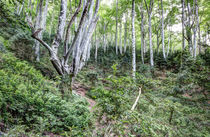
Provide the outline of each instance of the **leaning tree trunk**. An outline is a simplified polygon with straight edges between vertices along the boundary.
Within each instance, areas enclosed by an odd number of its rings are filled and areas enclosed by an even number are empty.
[[[87,55],[87,52],[83,49],[87,49],[90,43],[90,40],[95,29],[96,24],[98,20],[98,16],[97,16],[99,8],[99,0],[96,1],[95,11],[93,16],[87,16],[88,12],[91,8],[88,7],[93,4],[93,0],[88,0],[82,13],[78,27],[72,43],[67,52],[63,56],[62,58],[59,58],[58,52],[58,48],[60,48],[61,43],[63,39],[64,30],[66,21],[67,0],[61,0],[61,5],[59,19],[57,30],[57,32],[51,46],[50,46],[36,35],[41,31],[40,29],[36,30],[35,31],[32,35],[32,37],[39,41],[44,47],[48,49],[50,56],[50,60],[59,75],[64,79],[67,77],[71,77],[69,79],[70,79],[69,83],[71,84],[73,78],[72,77],[75,77],[74,73],[79,70],[83,63],[83,55]],[[75,21],[75,14],[78,15],[76,11],[72,17],[68,24],[68,28],[70,28],[72,24],[73,21]],[[71,56],[74,49],[77,49],[75,54],[76,56],[77,57],[73,56],[72,58],[69,57]],[[70,31],[66,31],[66,36],[70,35]],[[71,61],[71,65],[67,64],[70,62],[69,59],[72,59]],[[64,43],[67,43],[67,39],[65,39]],[[65,51],[65,47],[64,45],[64,49]]]
[[[136,43],[135,38],[135,0],[132,0],[132,75],[135,80],[136,66],[136,46],[135,43],[136,45],[135,41]]]

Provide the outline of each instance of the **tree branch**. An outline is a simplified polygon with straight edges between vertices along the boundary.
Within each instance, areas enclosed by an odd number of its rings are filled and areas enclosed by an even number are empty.
[[[74,14],[71,18],[71,20],[70,20],[68,25],[67,28],[66,35],[64,43],[64,54],[66,54],[68,49],[68,45],[70,34],[70,29],[73,23],[73,22],[78,14],[81,8],[82,2],[82,0],[80,0],[78,7]]]
[[[85,16],[86,17],[89,5],[92,0],[88,0],[88,1],[82,14],[81,21],[80,19],[79,27],[78,28],[72,44],[70,48],[68,50],[64,57],[65,63],[66,65],[67,63],[69,58],[71,53],[72,53],[73,50],[76,44],[76,42],[79,36],[79,34],[81,30],[85,20]]]
[[[40,42],[43,46],[47,48],[50,53],[52,53],[52,48],[45,42],[39,38],[37,37],[39,32],[41,32],[42,29],[41,28],[39,29],[31,35],[32,37],[33,38]]]
[[[138,97],[137,97],[135,102],[132,107],[131,110],[132,112],[134,110],[137,104],[141,94],[141,86],[139,89],[139,93]]]

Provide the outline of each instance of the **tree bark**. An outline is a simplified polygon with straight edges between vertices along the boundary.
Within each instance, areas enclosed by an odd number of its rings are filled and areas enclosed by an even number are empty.
[[[184,23],[185,19],[185,0],[181,0],[182,2],[182,49],[185,49],[185,27]]]
[[[161,4],[162,18],[162,35],[161,33],[162,39],[162,46],[163,56],[166,61],[165,49],[165,45],[164,44],[165,40],[164,31],[164,15],[163,6],[163,2],[162,1],[164,0],[161,0]]]
[[[122,19],[120,22],[120,42],[119,46],[120,50],[120,54],[122,55]]]
[[[186,29],[187,33],[187,38],[189,50],[192,55],[193,55],[193,51],[192,40],[192,34],[191,30],[192,28],[191,19],[192,13],[189,0],[187,1],[188,13],[188,20]]]
[[[118,0],[116,0],[116,28],[115,39],[116,53],[117,55],[118,53]]]
[[[141,56],[142,62],[144,65],[144,35],[145,37],[144,30],[144,13],[143,6],[143,2],[142,0],[140,9],[141,15]]]
[[[152,11],[154,0],[150,0],[150,4],[149,9],[146,2],[146,0],[144,0],[145,2],[146,7],[148,15],[149,29],[149,36],[150,50],[150,64],[152,68],[154,67],[153,52],[152,37],[152,28],[151,21]]]
[[[194,52],[193,50],[193,56],[196,57],[197,53],[196,54],[197,48],[197,31],[199,24],[198,8],[198,4],[197,0],[194,0],[195,6],[195,10],[196,24],[194,28],[194,44],[193,48]]]
[[[133,79],[135,79],[136,67],[136,48],[135,33],[135,0],[132,0],[132,73]]]
[[[42,26],[42,20],[43,8],[44,0],[40,0],[40,2],[38,4],[37,9],[37,13],[35,25],[35,30],[37,30],[41,28]],[[36,61],[39,62],[40,60],[40,43],[37,41],[35,41],[35,45],[34,48],[35,46],[35,51]],[[38,34],[38,36],[41,40],[42,39],[42,32]]]
[[[124,30],[125,28],[124,33],[124,54],[126,52],[127,44],[127,18],[128,18],[126,13],[125,17],[126,19],[124,20],[126,20],[124,24]]]

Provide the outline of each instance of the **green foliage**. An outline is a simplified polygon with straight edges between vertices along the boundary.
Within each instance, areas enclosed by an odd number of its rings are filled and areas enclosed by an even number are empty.
[[[61,99],[59,92],[57,88],[57,83],[48,80],[42,76],[40,72],[36,70],[27,63],[19,60],[15,58],[12,54],[8,53],[9,54],[2,54],[0,57],[0,118],[0,122],[4,123],[9,127],[13,127],[16,125],[25,125],[25,131],[33,131],[43,133],[44,131],[56,133],[61,133],[65,131],[69,131],[73,126],[77,129],[82,130],[89,125],[90,121],[90,117],[88,107],[86,102],[78,97],[71,97],[71,103]]]

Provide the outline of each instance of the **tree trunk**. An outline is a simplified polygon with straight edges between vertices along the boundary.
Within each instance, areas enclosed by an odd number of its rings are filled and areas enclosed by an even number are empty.
[[[117,55],[118,53],[118,0],[116,0],[116,28],[115,39],[116,53]]]
[[[185,0],[182,0],[182,49],[185,49],[185,27],[184,23],[185,19],[185,15],[184,17],[185,13],[184,11],[185,9]]]
[[[144,14],[143,5],[143,1],[142,1],[140,9],[141,13],[141,57],[143,65],[144,63],[144,34],[145,36],[144,31]]]
[[[120,42],[119,46],[120,50],[120,54],[122,55],[122,19],[120,22]]]
[[[97,30],[95,30],[95,60],[97,63],[97,57],[98,49],[98,45],[97,34]]]
[[[194,28],[194,44],[193,48],[194,50],[194,54],[193,54],[195,58],[197,54],[196,55],[197,47],[197,30],[199,25],[199,21],[198,10],[198,5],[197,0],[193,0],[195,1],[195,12],[196,16],[195,14],[196,18],[196,24]]]
[[[191,21],[192,12],[191,9],[189,0],[187,4],[188,10],[188,20],[186,30],[187,28],[186,32],[187,30],[187,37],[189,50],[192,55],[193,55],[192,44],[192,35],[191,28],[192,30]]]
[[[52,12],[50,26],[49,33],[49,37],[51,37],[53,26],[54,19],[55,17],[54,12],[55,10],[52,11]],[[54,0],[53,1],[53,8],[54,6]]]
[[[162,16],[162,36],[161,34],[162,38],[162,46],[163,56],[166,61],[165,49],[165,45],[164,44],[165,40],[164,31],[164,17],[163,13],[164,15],[163,11],[164,13],[163,8],[163,4],[162,0],[161,0],[161,4]]]
[[[132,0],[132,75],[135,80],[136,66],[136,44],[135,41],[136,43],[135,38],[135,0]]]
[[[42,26],[42,19],[43,15],[42,17],[43,11],[44,0],[40,0],[40,2],[38,4],[37,9],[37,13],[35,26],[35,30],[37,30],[41,28]],[[40,43],[37,41],[35,41],[35,45],[34,48],[35,46],[35,51],[36,61],[39,62],[40,60]],[[42,33],[41,31],[38,35],[39,38],[42,39],[42,34],[40,33]]]
[[[169,34],[168,39],[168,43],[167,52],[167,56],[168,58],[170,48],[171,36],[171,30],[169,25],[169,31],[168,32]]]
[[[104,21],[104,25],[103,32],[104,30],[103,35],[103,41],[104,53],[106,50],[106,39],[105,38],[106,34],[105,36],[106,30],[106,25]]]
[[[125,31],[124,29],[124,53],[126,53],[127,43],[127,18],[128,18],[126,13],[125,17],[126,15],[125,19],[126,17],[125,21],[124,26]]]

